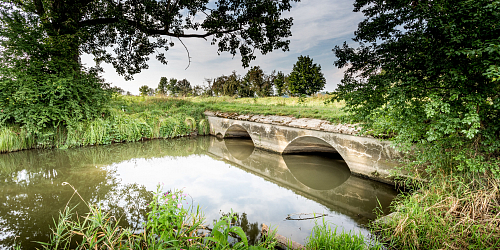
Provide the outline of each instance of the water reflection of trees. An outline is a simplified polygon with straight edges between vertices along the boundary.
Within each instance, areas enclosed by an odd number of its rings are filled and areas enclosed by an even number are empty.
[[[142,186],[135,184],[122,185],[116,177],[115,170],[110,165],[136,158],[179,157],[195,154],[201,154],[208,141],[202,138],[196,140],[188,138],[170,140],[158,140],[141,143],[132,143],[64,150],[30,150],[6,154],[0,154],[0,177],[2,181],[0,185],[0,241],[0,248],[11,248],[15,242],[20,242],[23,248],[30,249],[40,245],[32,241],[47,241],[51,232],[49,228],[53,226],[53,218],[57,219],[59,211],[65,208],[74,192],[69,186],[62,186],[62,182],[67,182],[74,186],[85,201],[93,204],[101,203],[106,211],[119,218],[122,226],[138,229],[144,220],[147,206],[152,197],[152,193],[148,191]],[[73,206],[79,204],[74,212],[81,216],[89,210],[76,195],[68,205]]]
[[[247,214],[243,212],[242,214],[236,213],[232,215],[236,217],[236,220],[232,219],[232,226],[236,226],[241,227],[243,231],[244,231],[250,245],[256,245],[254,244],[258,241],[260,234],[260,227],[258,222],[250,223],[247,217]],[[225,216],[230,216],[230,213],[224,213],[224,211],[221,215],[221,218]]]

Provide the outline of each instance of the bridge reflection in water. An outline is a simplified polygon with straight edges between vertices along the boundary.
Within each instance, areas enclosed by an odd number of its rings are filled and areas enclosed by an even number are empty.
[[[359,223],[363,224],[375,218],[374,210],[379,207],[386,213],[390,204],[396,193],[392,186],[361,178],[351,175],[349,169],[340,156],[335,154],[321,155],[282,155],[268,152],[254,147],[251,139],[222,139],[211,137],[210,144],[208,148],[209,155],[222,159],[232,165],[292,191],[308,199],[313,200],[325,206],[331,211],[339,212],[348,216]]]

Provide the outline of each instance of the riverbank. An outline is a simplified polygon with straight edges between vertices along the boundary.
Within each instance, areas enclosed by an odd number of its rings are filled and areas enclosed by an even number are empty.
[[[41,133],[34,135],[14,125],[0,128],[0,152],[9,152],[33,148],[63,148],[136,141],[160,138],[168,138],[198,134],[206,134],[208,125],[204,119],[203,111],[261,115],[278,115],[299,118],[312,118],[326,120],[332,123],[338,123],[344,120],[346,114],[341,111],[342,104],[336,103],[325,104],[326,96],[302,99],[274,97],[266,98],[199,97],[183,98],[116,96],[112,101],[107,112],[103,113],[102,118],[70,125],[66,128],[43,129]],[[472,174],[468,175],[453,173],[447,169],[440,172],[433,172],[428,183],[411,183],[412,188],[417,191],[403,194],[394,202],[392,211],[398,213],[384,224],[372,225],[372,229],[388,247],[398,249],[439,249],[443,248],[466,249],[474,249],[497,248],[500,243],[500,182],[488,175]]]
[[[104,145],[112,143],[129,142],[152,139],[169,138],[189,135],[193,133],[207,134],[208,125],[204,119],[204,108],[197,105],[193,105],[188,101],[176,99],[116,96],[111,103],[102,117],[94,120],[81,122],[63,127],[41,129],[38,134],[30,134],[26,130],[15,125],[7,126],[0,128],[0,152],[11,152],[25,149],[38,148],[64,148],[94,145]]]
[[[331,104],[324,104],[328,96],[320,95],[315,97],[300,99],[296,97],[286,98],[279,97],[259,98],[202,97],[180,98],[158,97],[142,97],[117,95],[113,99],[104,113],[98,119],[60,126],[56,128],[43,128],[35,135],[16,125],[9,125],[0,127],[0,153],[36,148],[64,148],[125,142],[153,139],[170,138],[189,135],[193,133],[202,134],[208,134],[208,125],[204,119],[204,111],[208,110],[212,111],[237,112],[241,114],[280,115],[285,115],[299,118],[303,117],[321,119],[338,123],[344,114],[340,109],[342,105],[337,103]]]

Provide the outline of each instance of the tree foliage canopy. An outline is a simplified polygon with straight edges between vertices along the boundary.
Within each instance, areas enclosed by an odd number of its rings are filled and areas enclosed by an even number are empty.
[[[367,18],[359,24],[354,40],[359,43],[359,47],[353,48],[346,45],[335,47],[334,52],[337,58],[334,64],[340,68],[347,67],[344,77],[337,90],[337,99],[345,100],[347,109],[359,119],[371,123],[372,127],[394,134],[397,142],[409,145],[416,143],[425,147],[427,152],[433,152],[434,157],[448,158],[457,165],[460,170],[469,169],[476,171],[483,171],[488,168],[492,171],[499,171],[494,163],[500,147],[499,139],[500,83],[499,75],[500,49],[500,1],[494,0],[422,0],[418,1],[408,0],[378,1],[374,0],[357,0],[354,5],[356,12],[362,11]],[[483,164],[485,159],[493,161],[491,165]]]
[[[326,83],[326,79],[321,71],[321,66],[313,63],[313,59],[308,56],[299,56],[298,61],[293,65],[293,69],[289,77],[289,89],[292,94],[300,94],[311,95],[316,93],[323,89]]]
[[[168,78],[166,77],[162,77],[161,76],[160,81],[156,90],[156,92],[162,95],[167,95],[168,91],[168,83],[169,85]]]
[[[81,53],[92,54],[97,62],[111,63],[120,75],[128,79],[133,75],[148,67],[147,62],[150,55],[155,54],[159,61],[166,64],[167,60],[161,49],[167,50],[185,38],[195,38],[210,39],[211,43],[218,46],[218,52],[228,52],[234,55],[241,54],[243,66],[248,66],[249,62],[255,58],[254,51],[260,51],[263,55],[276,49],[288,50],[289,40],[284,39],[291,35],[292,18],[283,18],[280,14],[291,9],[291,3],[298,0],[251,0],[247,1],[223,0],[210,3],[209,0],[100,0],[96,1],[86,0],[3,0],[0,8],[2,16],[10,16],[19,15],[30,18],[30,25],[39,26],[46,36],[51,37],[56,41],[64,40],[74,59]]]
[[[24,126],[28,131],[37,133],[47,127],[56,127],[60,125],[70,125],[75,121],[91,119],[102,115],[103,109],[106,105],[111,92],[105,91],[110,86],[100,79],[95,71],[80,68],[76,62],[66,60],[74,55],[72,50],[65,37],[58,39],[46,36],[44,31],[37,26],[38,17],[31,15],[23,15],[13,12],[8,15],[1,14],[0,21],[0,125],[7,123],[15,123]]]

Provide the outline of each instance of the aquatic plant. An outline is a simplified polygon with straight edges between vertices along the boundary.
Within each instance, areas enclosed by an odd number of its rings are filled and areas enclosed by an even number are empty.
[[[33,137],[29,136],[28,132],[24,129],[18,127],[12,126],[10,127],[0,127],[0,152],[8,152],[31,148],[35,145],[35,141]]]
[[[209,134],[210,130],[208,122],[206,119],[201,119],[198,125],[198,134],[202,135],[206,135]]]
[[[181,190],[176,190],[163,193],[162,186],[158,184],[153,200],[149,205],[150,211],[147,215],[147,219],[144,230],[151,236],[146,238],[146,243],[148,248],[161,249],[168,247],[190,247],[199,244],[200,236],[197,231],[203,228],[202,225],[204,221],[203,214],[198,205],[195,210],[193,204],[189,205],[186,201],[186,194]]]
[[[235,249],[244,249],[248,248],[248,240],[244,232],[241,227],[231,226],[231,220],[237,220],[232,210],[231,213],[227,215],[222,217],[219,221],[215,221],[213,229],[212,229],[210,237],[206,237],[205,240],[210,244],[208,245],[213,245],[213,249],[226,249],[230,247],[231,243],[229,240],[231,234],[236,235],[241,241],[236,243],[231,246]]]
[[[189,116],[187,117],[186,117],[184,122],[186,126],[193,130],[197,129],[196,128],[196,122],[194,118]]]
[[[199,207],[187,201],[187,195],[181,190],[164,191],[163,185],[158,184],[152,200],[148,205],[149,210],[143,228],[135,231],[129,228],[124,228],[119,225],[119,219],[104,210],[100,204],[89,204],[80,195],[75,188],[67,183],[62,185],[69,185],[74,191],[74,195],[78,196],[85,205],[89,208],[89,212],[79,218],[73,212],[75,207],[66,206],[64,210],[60,212],[58,220],[54,222],[53,232],[48,242],[38,242],[43,249],[182,249],[272,249],[276,243],[271,233],[265,240],[259,241],[256,246],[250,246],[241,227],[231,226],[232,215],[222,217],[211,230],[211,236],[207,238],[204,232],[209,228],[203,225],[204,220],[203,213]],[[240,238],[241,242],[228,240],[233,232]]]
[[[427,183],[419,183],[417,192],[401,195],[393,205],[394,215],[385,218],[383,223],[376,223],[372,225],[373,230],[379,235],[381,240],[391,248],[404,249],[498,249],[500,245],[500,180],[487,175],[480,175],[464,176],[439,174]]]
[[[375,241],[371,241],[361,234],[357,234],[355,233],[342,231],[340,232],[337,231],[338,227],[331,228],[333,227],[325,221],[324,216],[320,225],[316,219],[311,235],[307,238],[306,249],[326,250],[359,250],[367,249],[372,250],[377,250],[384,249],[381,244]]]

